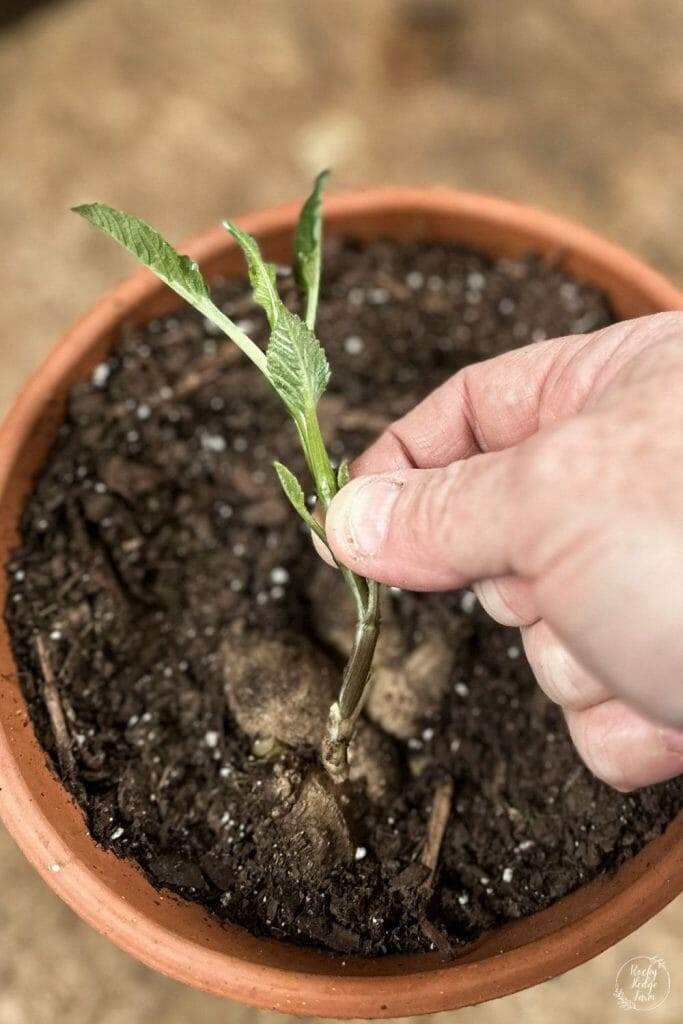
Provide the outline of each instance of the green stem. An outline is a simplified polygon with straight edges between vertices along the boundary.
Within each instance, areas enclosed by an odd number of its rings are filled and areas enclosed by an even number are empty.
[[[245,354],[267,379],[269,379],[266,364],[266,354],[247,335],[208,298],[204,299],[191,298],[179,292],[184,297],[209,320],[216,324]]]
[[[356,574],[346,567],[339,564],[340,570],[355,602],[357,619],[352,651],[344,671],[338,700],[330,708],[326,732],[322,744],[322,762],[333,780],[340,782],[348,777],[347,751],[355,724],[369,691],[372,662],[380,628],[379,585]],[[312,410],[305,417],[296,421],[308,467],[315,484],[317,494],[326,512],[339,489],[337,479],[325,446],[316,412]],[[325,529],[318,528],[314,531],[326,541]]]
[[[319,291],[319,279],[316,279],[309,289],[307,297],[305,321],[309,329],[313,330],[315,325],[317,310]]]
[[[368,599],[368,585],[366,580],[362,577],[356,575],[352,571],[338,563],[339,568],[346,583],[353,597],[356,608],[357,618],[359,622],[365,614],[366,607]]]
[[[355,721],[362,708],[364,701],[366,684],[370,674],[379,626],[379,618],[378,583],[369,580],[368,587],[368,603],[362,616],[357,623],[352,653],[346,668],[338,700],[339,707],[343,718],[351,718]]]
[[[296,421],[309,471],[315,484],[317,496],[321,501],[326,512],[332,500],[338,490],[336,476],[324,443],[316,411],[311,409],[304,417]]]
[[[335,782],[343,782],[348,776],[348,746],[358,717],[368,696],[371,679],[371,668],[380,628],[379,585],[374,581],[367,581],[368,600],[364,610],[357,623],[352,652],[344,671],[342,683],[338,699],[330,709],[326,731],[322,744],[322,764]]]

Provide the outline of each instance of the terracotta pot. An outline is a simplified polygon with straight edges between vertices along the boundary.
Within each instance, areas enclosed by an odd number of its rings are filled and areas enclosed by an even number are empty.
[[[254,1005],[298,1015],[373,1018],[430,1013],[489,1000],[541,982],[580,964],[637,928],[680,892],[683,883],[682,816],[615,874],[593,882],[540,913],[488,933],[451,963],[436,954],[362,960],[303,949],[279,941],[256,939],[240,928],[221,925],[196,906],[155,892],[134,863],[117,859],[89,838],[82,815],[51,771],[29,724],[4,623],[0,627],[0,814],[19,846],[54,891],[85,920],[144,963],[193,986]],[[389,189],[333,196],[326,201],[326,228],[366,238],[384,237],[455,241],[498,256],[534,251],[561,258],[570,273],[605,288],[622,318],[683,307],[683,295],[663,278],[624,251],[581,228],[543,213],[496,199],[444,190]],[[59,427],[68,389],[106,356],[124,321],[142,322],[176,307],[180,301],[143,270],[108,293],[59,344],[22,392],[0,433],[0,563],[17,542],[21,508]],[[246,216],[240,223],[260,239],[270,259],[287,260],[298,203]],[[225,231],[218,228],[186,247],[209,274],[243,274],[242,257]],[[0,601],[4,604],[8,584],[2,572]]]

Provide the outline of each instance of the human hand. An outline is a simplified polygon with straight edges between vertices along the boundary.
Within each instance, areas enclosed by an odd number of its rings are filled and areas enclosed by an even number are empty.
[[[327,539],[336,558],[360,574],[403,588],[434,591],[472,585],[485,609],[502,624],[520,626],[527,656],[542,690],[562,706],[576,748],[595,775],[623,791],[671,778],[683,770],[683,313],[666,313],[617,324],[598,332],[537,343],[462,370],[390,427],[352,467],[352,480],[335,498],[326,517]]]

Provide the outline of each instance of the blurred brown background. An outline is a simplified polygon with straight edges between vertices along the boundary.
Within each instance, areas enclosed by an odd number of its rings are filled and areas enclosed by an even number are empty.
[[[0,412],[64,327],[118,277],[132,270],[129,259],[67,212],[73,203],[101,199],[144,215],[175,240],[249,208],[302,195],[317,168],[333,165],[336,185],[441,183],[500,194],[548,207],[610,235],[680,281],[683,277],[683,142],[683,3],[679,0],[263,0],[5,0],[0,3],[0,219],[3,315],[0,330]],[[279,1019],[188,991],[136,964],[78,921],[33,874],[4,833],[0,837],[0,1024],[196,1024],[230,1020],[267,1024]],[[672,995],[649,1019],[660,1024],[683,1020],[683,910],[680,901],[619,946],[562,978],[526,993],[456,1015],[461,1024],[620,1021],[628,1017],[611,996],[617,967],[633,954],[662,955],[672,971]]]

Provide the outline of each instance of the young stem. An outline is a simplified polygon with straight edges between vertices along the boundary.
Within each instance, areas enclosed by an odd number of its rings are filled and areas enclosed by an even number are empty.
[[[326,731],[322,744],[322,764],[335,782],[343,782],[348,776],[348,747],[356,721],[367,697],[371,680],[371,667],[380,627],[379,586],[375,581],[362,581],[367,586],[367,600],[357,622],[352,652],[344,671],[342,683],[338,699],[330,709]]]
[[[368,693],[371,679],[371,668],[380,627],[379,586],[376,582],[360,577],[344,566],[339,566],[340,570],[355,602],[357,619],[352,651],[344,671],[338,699],[330,709],[326,731],[322,744],[321,757],[324,766],[334,781],[341,782],[348,777],[348,746],[356,722]],[[313,411],[297,424],[308,466],[314,481],[318,496],[326,512],[339,488],[321,433],[317,414]]]
[[[335,473],[327,452],[320,428],[317,413],[313,410],[305,415],[301,420],[296,420],[297,426],[308,467],[315,484],[317,494],[326,512],[338,489]]]
[[[193,299],[183,296],[209,320],[221,328],[224,332],[243,352],[268,380],[268,375],[266,365],[266,355],[247,335],[208,298]]]

